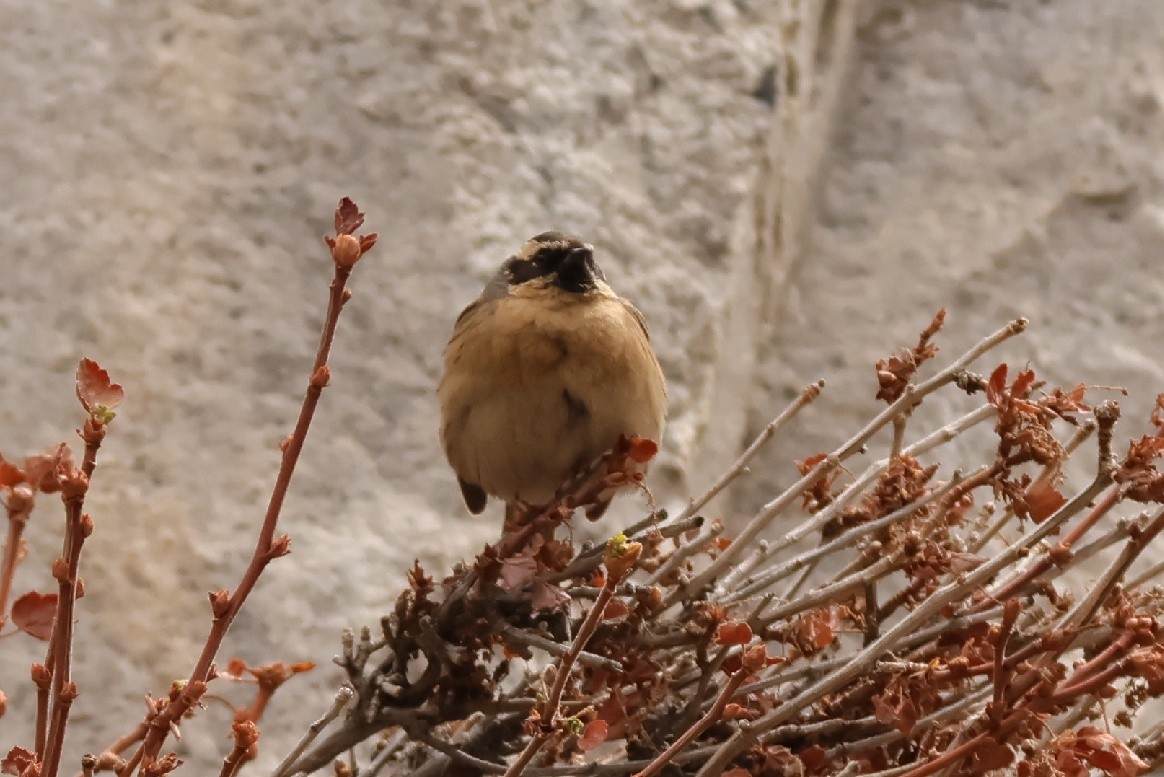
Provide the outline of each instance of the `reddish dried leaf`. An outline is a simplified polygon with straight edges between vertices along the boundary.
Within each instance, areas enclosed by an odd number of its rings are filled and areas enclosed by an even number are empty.
[[[609,601],[606,606],[603,613],[603,620],[612,620],[624,617],[632,612],[625,602],[618,598],[614,598]]]
[[[1014,753],[1008,746],[989,740],[975,751],[972,759],[973,773],[978,774],[1006,768],[1014,761]]]
[[[721,717],[725,720],[750,719],[756,716],[749,711],[746,706],[735,702],[730,702],[724,706]]]
[[[609,724],[604,720],[600,719],[596,719],[587,724],[577,743],[580,750],[584,752],[591,750],[603,743],[607,738],[609,731]]]
[[[648,462],[658,453],[658,444],[651,439],[634,436],[628,440],[628,456],[634,461],[641,464]]]
[[[30,591],[17,599],[12,605],[11,614],[13,624],[18,628],[33,637],[46,641],[50,638],[57,608],[58,595],[54,593],[44,594],[34,591]]]
[[[1048,480],[1032,486],[1026,493],[1025,500],[1028,515],[1037,525],[1053,514],[1068,501]]]
[[[1055,388],[1040,400],[1039,404],[1070,423],[1077,423],[1067,413],[1087,412],[1092,408],[1084,402],[1086,390],[1085,384],[1079,383],[1071,391],[1065,391],[1061,388]]]
[[[759,774],[768,775],[792,775],[797,774],[802,770],[802,766],[798,758],[786,747],[779,745],[770,745],[763,748],[760,763]]]
[[[1137,757],[1133,751],[1120,739],[1100,729],[1090,726],[1085,726],[1076,731],[1072,749],[1074,753],[1111,777],[1135,777],[1147,769],[1149,765]]]
[[[821,745],[813,745],[795,754],[803,764],[806,771],[810,773],[815,771],[823,767],[827,760],[827,752]]]
[[[741,767],[736,767],[724,772],[723,772],[721,777],[751,777],[751,771]]]
[[[804,493],[802,499],[804,509],[809,512],[813,512],[833,502],[834,497],[831,491],[832,486],[841,474],[841,470],[837,467],[824,476],[815,486]],[[828,458],[828,454],[816,454],[794,463],[801,475],[806,475]]]
[[[609,726],[618,727],[626,720],[627,714],[625,706],[622,703],[617,693],[612,693],[607,699],[607,701],[597,709],[597,714],[601,720],[605,721]]]
[[[353,234],[364,222],[364,214],[360,212],[358,207],[351,198],[344,196],[335,210],[334,221],[334,227],[337,235]]]
[[[520,555],[504,559],[501,563],[499,575],[499,581],[502,588],[508,591],[517,590],[532,582],[538,571],[536,559],[527,555]]]
[[[801,475],[807,474],[817,465],[827,458],[829,454],[819,453],[798,461],[796,463],[797,468]]]
[[[984,558],[975,554],[959,552],[949,553],[949,567],[951,572],[958,573],[964,573],[972,571],[982,564],[985,560]]]
[[[536,611],[554,609],[566,605],[571,601],[569,595],[558,587],[539,580],[534,582],[531,599],[531,606]]]
[[[218,671],[219,676],[237,680],[243,679],[243,675],[249,671],[249,668],[243,659],[235,657],[231,659],[228,663],[225,670]]]
[[[0,487],[11,487],[19,484],[25,481],[25,475],[23,471],[0,456]]]
[[[1055,758],[1054,767],[1065,777],[1090,777],[1091,771],[1089,767],[1073,752],[1066,750],[1060,750]]]
[[[993,371],[988,381],[987,388],[987,398],[990,403],[996,407],[1000,407],[1006,395],[1006,390],[1008,369],[1007,364],[1002,363]]]
[[[903,395],[921,364],[935,356],[938,350],[930,341],[943,326],[946,314],[945,310],[941,308],[920,336],[918,342],[912,349],[904,348],[886,359],[879,360],[876,365],[879,388],[876,398],[891,402],[895,401]]]
[[[752,640],[753,634],[751,628],[746,622],[736,621],[729,621],[718,626],[716,634],[716,642],[723,645],[743,645],[747,644]]]
[[[0,773],[19,776],[31,765],[36,761],[34,753],[19,747],[12,747],[0,764]]]
[[[822,650],[832,644],[835,638],[835,633],[833,629],[833,616],[830,610],[824,609],[819,609],[809,613],[797,621],[796,628],[797,643],[800,648],[810,653]]]
[[[884,724],[893,726],[904,735],[909,735],[918,718],[918,710],[911,700],[902,697],[896,694],[887,692],[873,698],[875,715],[878,721]]]
[[[1157,646],[1135,651],[1130,657],[1136,675],[1142,678],[1146,681],[1149,693],[1155,696],[1164,694],[1164,648]]]
[[[1016,377],[1011,388],[1011,394],[1016,397],[1021,398],[1028,396],[1036,379],[1035,373],[1032,370],[1028,369],[1019,373]]]
[[[76,371],[76,394],[86,412],[92,412],[100,407],[111,411],[116,408],[124,398],[124,390],[120,385],[112,382],[107,371],[101,368],[96,362],[86,358],[81,360]]]
[[[35,489],[44,493],[55,493],[62,490],[57,478],[73,469],[72,452],[66,444],[62,442],[55,448],[50,448],[41,454],[24,458],[24,476]]]

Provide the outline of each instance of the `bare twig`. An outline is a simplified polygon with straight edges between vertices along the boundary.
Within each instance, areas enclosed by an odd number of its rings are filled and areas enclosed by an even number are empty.
[[[366,767],[358,773],[364,777],[375,777],[392,759],[409,740],[407,733],[403,730],[397,730],[385,741],[379,745],[379,750]]]
[[[92,411],[86,406],[90,413],[80,434],[85,443],[85,451],[81,468],[75,469],[67,458],[62,461],[62,471],[57,475],[66,514],[63,554],[53,565],[53,575],[58,579],[58,600],[45,663],[51,675],[51,711],[48,718],[48,729],[44,741],[42,774],[46,777],[56,777],[63,752],[65,733],[72,703],[79,691],[71,678],[71,664],[75,607],[80,582],[79,567],[83,543],[93,530],[93,520],[82,512],[91,477],[96,465],[96,456],[107,430],[107,422],[98,411]],[[44,724],[43,709],[38,709],[38,724]],[[39,703],[44,703],[43,687],[38,683],[40,694]],[[37,742],[43,741],[38,727]]]
[[[226,632],[269,562],[289,552],[290,538],[285,535],[276,539],[275,534],[284,501],[310,426],[323,391],[330,379],[328,360],[340,314],[351,293],[346,286],[357,259],[375,243],[375,234],[356,238],[352,233],[362,225],[363,217],[361,213],[341,225],[340,214],[346,210],[357,212],[355,205],[345,198],[337,210],[337,238],[331,241],[334,271],[323,329],[307,389],[295,427],[282,446],[282,460],[250,561],[233,594],[224,590],[210,595],[213,613],[213,621],[202,651],[182,691],[151,721],[149,731],[132,761],[148,767],[156,760],[163,744],[173,728],[202,695],[213,670],[213,662]],[[358,241],[355,248],[350,247],[352,238]]]
[[[717,520],[702,529],[698,535],[691,540],[681,543],[670,555],[667,560],[646,579],[643,585],[654,585],[678,568],[690,557],[702,551],[706,550],[708,543],[724,532],[724,526],[722,522]]]
[[[824,380],[818,380],[802,390],[795,400],[770,422],[761,431],[735,462],[700,496],[692,500],[684,510],[672,520],[679,522],[693,516],[736,479],[747,471],[747,465],[772,437],[805,406],[811,403],[819,396],[825,385]]]
[[[604,585],[565,654],[562,655],[555,669],[554,680],[538,719],[529,721],[538,729],[518,757],[505,772],[506,777],[518,777],[547,742],[558,734],[557,723],[562,697],[573,665],[596,630],[619,582],[634,565],[641,550],[641,545],[629,545],[624,549],[619,549],[613,542],[608,544],[606,558],[607,574]]]
[[[7,534],[3,548],[3,555],[0,559],[0,630],[5,625],[8,611],[8,601],[16,566],[20,557],[21,539],[34,505],[34,490],[29,484],[21,483],[10,487],[5,505],[8,521]]]
[[[717,697],[710,710],[680,736],[662,753],[641,771],[636,773],[635,777],[654,777],[684,749],[692,741],[713,724],[719,721],[727,704],[747,676],[747,671],[742,668],[733,673]]]
[[[808,566],[813,562],[846,548],[854,547],[858,539],[881,530],[906,519],[918,511],[947,496],[962,484],[962,477],[956,473],[951,481],[931,491],[916,501],[879,519],[852,528],[831,540],[766,570],[759,575],[746,580],[720,598],[726,603],[735,602],[755,595],[771,586],[788,575]],[[983,468],[980,473],[986,472],[990,468]]]
[[[569,648],[550,639],[505,623],[501,628],[501,632],[512,639],[543,650],[552,655],[561,657],[567,654]],[[581,650],[575,658],[579,664],[592,667],[617,671],[622,670],[622,665],[616,661]],[[602,589],[598,589],[600,596]]]
[[[1055,531],[1071,512],[1068,508],[1088,502],[1098,489],[1095,483],[1044,521],[1037,530],[984,563],[961,579],[945,584],[919,604],[915,610],[858,653],[843,667],[831,673],[795,697],[781,704],[758,720],[746,731],[737,732],[702,766],[697,777],[714,777],[765,731],[785,722],[802,709],[841,687],[864,672],[882,655],[891,650],[908,633],[927,621],[947,605],[963,597],[1014,561],[1021,553]]]
[[[353,688],[348,686],[343,686],[338,689],[328,710],[319,718],[311,723],[307,730],[290,752],[273,772],[271,777],[285,777],[300,756],[315,740],[323,730],[345,710],[355,697],[355,692]]]
[[[822,461],[792,487],[764,507],[742,530],[733,544],[683,589],[687,594],[702,590],[730,566],[741,548],[746,547],[789,505],[806,489],[817,483],[842,462],[862,449],[872,436],[900,413],[910,410],[926,396],[950,382],[970,363],[999,344],[1025,330],[1028,322],[1025,318],[1019,318],[981,341],[943,370],[897,400],[880,413],[861,430]],[[787,534],[778,546],[784,547],[821,528],[826,521],[819,513],[813,520],[805,522]]]

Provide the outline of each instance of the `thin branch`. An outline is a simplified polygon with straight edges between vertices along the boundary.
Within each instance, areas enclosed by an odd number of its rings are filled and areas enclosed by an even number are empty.
[[[252,556],[235,591],[228,595],[224,591],[211,595],[213,621],[201,653],[183,689],[150,724],[150,729],[133,760],[146,768],[154,762],[172,729],[199,699],[212,672],[214,660],[228,629],[269,562],[289,552],[289,537],[276,539],[275,534],[283,505],[312,421],[323,391],[330,379],[328,360],[340,314],[351,293],[346,287],[355,262],[342,261],[333,240],[334,275],[330,288],[328,307],[313,368],[295,427],[282,446],[282,458]],[[356,258],[374,243],[374,234],[361,239]],[[353,205],[347,198],[340,206]],[[340,240],[351,235],[337,235]]]
[[[722,718],[724,708],[743,682],[748,673],[746,669],[742,668],[732,674],[708,712],[679,736],[669,747],[640,772],[636,773],[634,777],[654,777],[682,751],[693,740]]]
[[[694,515],[741,475],[747,472],[747,465],[774,435],[804,407],[812,402],[819,396],[825,385],[825,380],[818,380],[802,390],[795,400],[771,421],[764,428],[738,458],[703,494],[691,501],[688,505],[674,520],[678,522]]]
[[[34,505],[34,491],[28,484],[19,484],[9,489],[5,506],[8,520],[7,534],[3,548],[3,555],[0,561],[0,630],[6,623],[9,596],[16,566],[20,558],[21,539]]]
[[[355,690],[349,686],[343,686],[338,689],[328,710],[319,718],[311,723],[307,730],[294,747],[273,772],[271,777],[285,777],[302,753],[312,744],[322,731],[344,711],[355,697]]]
[[[403,730],[397,730],[390,739],[383,743],[379,750],[367,766],[358,773],[363,777],[375,777],[392,759],[409,740],[407,733]]]
[[[884,557],[846,577],[801,595],[790,601],[778,603],[773,609],[761,615],[757,620],[764,626],[778,620],[783,620],[831,601],[835,601],[839,595],[860,588],[895,571],[901,563],[900,552]]]
[[[569,648],[548,638],[522,629],[517,628],[509,624],[504,624],[500,626],[501,633],[517,641],[543,650],[552,655],[560,657],[565,656]],[[617,661],[584,651],[580,651],[577,656],[577,662],[582,665],[615,671],[620,671],[624,667]],[[598,589],[600,594],[602,589]]]
[[[934,502],[944,498],[956,489],[962,490],[963,479],[956,473],[951,481],[931,491],[915,501],[879,519],[851,528],[830,541],[798,555],[764,571],[760,575],[744,580],[740,586],[721,597],[720,601],[730,603],[754,596],[790,574],[820,559],[844,549],[854,547],[860,538],[879,531],[906,519]],[[974,482],[980,475],[989,471],[990,467],[984,467],[972,476],[969,482]]]
[[[614,594],[615,588],[623,576],[610,569],[610,550],[607,556],[608,573],[604,585],[570,645],[569,649],[560,659],[555,669],[554,681],[540,715],[538,734],[534,734],[518,757],[505,772],[505,777],[518,777],[547,742],[558,734],[556,726],[563,693],[572,668],[579,655],[598,627],[607,606]]]
[[[1025,330],[1028,320],[1020,317],[981,341],[936,375],[925,381],[890,405],[873,419],[860,431],[834,451],[789,489],[764,507],[742,530],[734,543],[700,574],[682,589],[690,596],[706,587],[730,566],[741,548],[746,547],[789,505],[805,490],[816,484],[845,460],[862,449],[873,435],[900,413],[910,410],[931,393],[950,382],[970,363],[994,347]],[[828,519],[821,520],[819,515],[787,534],[777,546],[784,547],[821,528]]]
[[[1086,504],[1103,485],[1098,480],[1042,523],[1034,532],[982,564],[963,578],[945,584],[919,604],[916,609],[855,655],[843,666],[757,720],[747,731],[736,732],[698,772],[697,777],[715,777],[741,752],[756,741],[763,732],[785,722],[802,709],[842,687],[863,673],[910,632],[924,624],[949,604],[963,598],[1010,564],[1030,547],[1055,531],[1077,505]]]
[[[724,524],[720,521],[715,521],[702,529],[696,537],[689,541],[684,542],[670,554],[666,561],[662,564],[644,581],[644,585],[654,585],[678,568],[690,557],[706,549],[709,542],[724,532]]]
[[[479,758],[450,743],[443,742],[436,738],[427,736],[420,739],[424,744],[437,750],[450,758],[452,762],[457,763],[485,774],[508,774],[506,766]]]
[[[107,431],[107,423],[101,420],[96,413],[90,413],[80,434],[85,443],[85,451],[80,469],[71,469],[58,477],[66,514],[63,553],[53,566],[53,574],[58,580],[58,599],[45,664],[51,673],[51,710],[48,716],[48,730],[44,740],[42,774],[46,777],[56,777],[63,752],[65,733],[72,703],[79,693],[71,678],[71,664],[74,628],[74,613],[80,585],[80,558],[84,542],[94,529],[92,519],[83,513],[84,502],[96,464],[96,456]],[[37,743],[43,740],[39,726],[44,724],[42,704],[46,700],[39,685]]]

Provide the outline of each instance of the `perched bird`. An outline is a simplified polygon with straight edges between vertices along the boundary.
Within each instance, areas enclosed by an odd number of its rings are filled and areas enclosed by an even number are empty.
[[[666,408],[665,381],[640,312],[611,289],[596,262],[592,246],[573,236],[551,231],[537,235],[504,262],[478,298],[459,315],[444,355],[444,372],[437,390],[442,413],[441,440],[469,511],[480,514],[490,494],[513,505],[542,506],[551,501],[562,483],[613,447],[621,434],[660,441]],[[597,519],[610,500],[591,508],[587,515]]]

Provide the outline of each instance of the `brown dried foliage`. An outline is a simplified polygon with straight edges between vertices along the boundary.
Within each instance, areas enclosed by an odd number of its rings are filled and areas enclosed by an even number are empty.
[[[958,767],[970,774],[1006,767],[1028,774],[1066,774],[1075,762],[1116,775],[1136,773],[1141,759],[1116,735],[1097,736],[1095,727],[1068,725],[1044,740],[1050,720],[1074,710],[1127,722],[1147,700],[1164,692],[1164,645],[1157,623],[1164,605],[1160,589],[1121,590],[1115,583],[1164,527],[1164,512],[1114,522],[1097,520],[1137,497],[1160,503],[1155,487],[1162,402],[1151,420],[1157,432],[1132,445],[1127,456],[1100,467],[1093,482],[1073,492],[1063,474],[1069,451],[1059,438],[1092,415],[1084,387],[1045,390],[1029,368],[1011,378],[1002,364],[986,380],[951,367],[944,385],[971,395],[985,391],[997,443],[975,475],[951,482],[939,461],[895,453],[855,492],[843,468],[835,468],[778,504],[800,504],[807,517],[819,513],[829,553],[852,560],[840,573],[824,574],[791,599],[776,597],[780,580],[815,563],[778,562],[771,549],[792,543],[772,538],[745,570],[729,570],[703,587],[689,585],[723,552],[745,560],[748,550],[689,524],[655,514],[626,531],[642,548],[640,564],[611,591],[595,550],[575,547],[567,532],[571,513],[621,477],[618,450],[561,493],[557,504],[508,528],[504,537],[433,590],[417,567],[373,651],[350,644],[342,662],[361,701],[349,717],[294,767],[316,770],[374,730],[401,731],[404,743],[384,767],[400,775],[425,763],[438,773],[570,774],[831,775],[855,760],[868,771],[908,766],[911,777]],[[944,319],[940,313],[914,348],[878,365],[884,399],[898,398],[936,348],[931,341]],[[1080,562],[1075,547],[1113,558],[1100,587],[1074,594],[1061,579]],[[1014,515],[1019,538],[974,551],[976,537],[994,533]],[[541,704],[549,677],[562,692],[554,715]],[[892,594],[873,614],[866,597],[873,582]],[[733,597],[736,586],[768,582],[772,593]],[[1044,547],[1037,540],[1059,526],[1073,527],[1059,543]],[[814,472],[829,456],[823,453],[796,463],[802,476]],[[1109,403],[1096,416],[1109,440],[1116,413]],[[973,510],[1000,497],[1005,510]],[[881,630],[869,636],[869,619],[875,615]],[[876,529],[873,524],[895,514],[898,520]]]
[[[879,387],[876,398],[891,402],[901,398],[921,365],[936,356],[939,348],[931,342],[944,325],[946,314],[945,309],[940,309],[920,336],[917,344],[912,349],[902,349],[887,359],[879,360],[876,365],[876,371]]]

